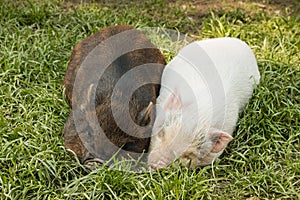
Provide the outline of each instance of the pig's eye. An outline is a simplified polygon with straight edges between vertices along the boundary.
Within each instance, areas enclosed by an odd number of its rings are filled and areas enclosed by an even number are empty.
[[[157,135],[158,135],[159,138],[164,138],[165,134],[166,133],[162,130],[160,131],[159,131]]]

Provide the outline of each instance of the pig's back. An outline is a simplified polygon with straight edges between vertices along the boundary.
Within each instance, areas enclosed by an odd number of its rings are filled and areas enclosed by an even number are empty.
[[[162,78],[162,84],[179,92],[183,105],[194,106],[198,106],[199,121],[208,121],[213,127],[218,128],[231,133],[236,123],[239,113],[248,101],[253,91],[253,84],[259,82],[259,73],[255,57],[248,45],[240,40],[233,38],[218,38],[194,42],[182,49],[179,53],[167,66],[164,71]],[[175,80],[174,75],[174,71],[181,76],[180,80]]]
[[[238,103],[240,105],[240,109],[244,107],[251,95],[253,90],[253,85],[259,83],[260,74],[259,73],[256,59],[252,51],[248,45],[244,42],[238,39],[234,38],[216,38],[218,39],[213,39],[196,42],[199,47],[203,49],[207,54],[213,62],[220,77],[223,85],[226,97],[227,104],[233,101]]]
[[[224,119],[220,118],[215,127],[220,128],[227,132],[232,133],[238,119],[238,113],[242,111],[244,107],[247,103],[252,94],[254,83],[259,84],[260,75],[259,73],[256,59],[252,51],[248,45],[244,42],[238,39],[234,38],[220,38],[218,39],[208,40],[201,42],[196,42],[200,47],[204,49],[214,63],[218,72],[218,74],[221,78],[225,94],[225,112]],[[220,110],[223,108],[219,108]]]

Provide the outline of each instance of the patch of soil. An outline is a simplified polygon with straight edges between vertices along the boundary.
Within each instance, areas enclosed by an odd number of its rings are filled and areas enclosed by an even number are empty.
[[[179,6],[186,14],[189,17],[193,20],[194,26],[201,27],[202,23],[202,18],[209,17],[211,12],[214,12],[214,14],[221,16],[226,13],[230,13],[239,18],[239,20],[244,21],[244,16],[255,17],[259,14],[264,13],[267,15],[280,15],[287,16],[285,15],[296,16],[300,16],[300,0],[177,0],[169,0],[169,6],[172,7]],[[193,32],[193,29],[188,31]]]
[[[291,15],[300,15],[300,0],[167,0],[170,4],[170,6],[180,6],[184,10],[196,12],[198,16],[206,16],[211,10],[215,11],[224,10],[226,11],[240,8],[246,10],[247,14],[260,11],[262,12],[266,12],[269,14],[286,14],[286,10]],[[65,0],[66,3],[85,4],[93,3],[108,4],[114,4],[116,5],[121,4],[125,4],[133,1],[127,0]],[[142,3],[141,1],[137,0],[132,0],[138,3]]]
[[[210,11],[233,11],[238,9],[242,9],[247,14],[252,15],[259,12],[264,12],[270,15],[278,14],[289,15],[300,15],[300,0],[239,0],[241,1],[235,0],[189,0],[187,1],[171,1],[172,3],[177,4],[184,10],[186,10],[188,15],[193,16],[203,17],[208,15]]]

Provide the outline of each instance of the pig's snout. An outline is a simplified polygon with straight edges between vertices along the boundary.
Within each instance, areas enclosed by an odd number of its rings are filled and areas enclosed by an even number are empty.
[[[157,162],[159,163],[150,163],[149,166],[151,170],[157,170],[165,168],[166,165],[167,167],[166,163],[165,163],[161,161]]]
[[[148,164],[150,168],[155,170],[167,167],[170,163],[170,162],[174,156],[162,155],[161,153],[157,152],[151,152],[149,155],[148,160]],[[166,153],[163,151],[162,151],[162,152]]]

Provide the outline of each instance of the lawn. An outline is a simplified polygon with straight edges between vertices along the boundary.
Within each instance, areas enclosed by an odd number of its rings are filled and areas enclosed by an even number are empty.
[[[210,11],[208,1],[189,1],[185,3],[159,0],[151,0],[144,3],[133,2],[113,3],[93,3],[83,4],[75,2],[49,1],[19,1],[1,0],[0,5],[0,166],[0,199],[179,199],[300,199],[300,40],[300,32],[299,1],[289,1],[285,4],[274,4],[270,1],[247,1],[242,4],[237,1],[218,1],[227,5],[213,4]],[[115,24],[128,24],[137,28],[150,27],[163,27],[185,33],[196,40],[227,36],[240,38],[248,43],[256,55],[261,75],[261,83],[255,90],[252,98],[240,118],[233,140],[224,153],[213,165],[194,170],[189,170],[183,167],[167,169],[159,172],[139,173],[102,167],[92,170],[86,169],[68,154],[63,144],[62,130],[70,110],[64,98],[62,82],[73,46],[79,41],[100,29]],[[174,55],[164,52],[168,61]],[[201,10],[200,2],[207,6]],[[286,4],[293,5],[285,10]]]

